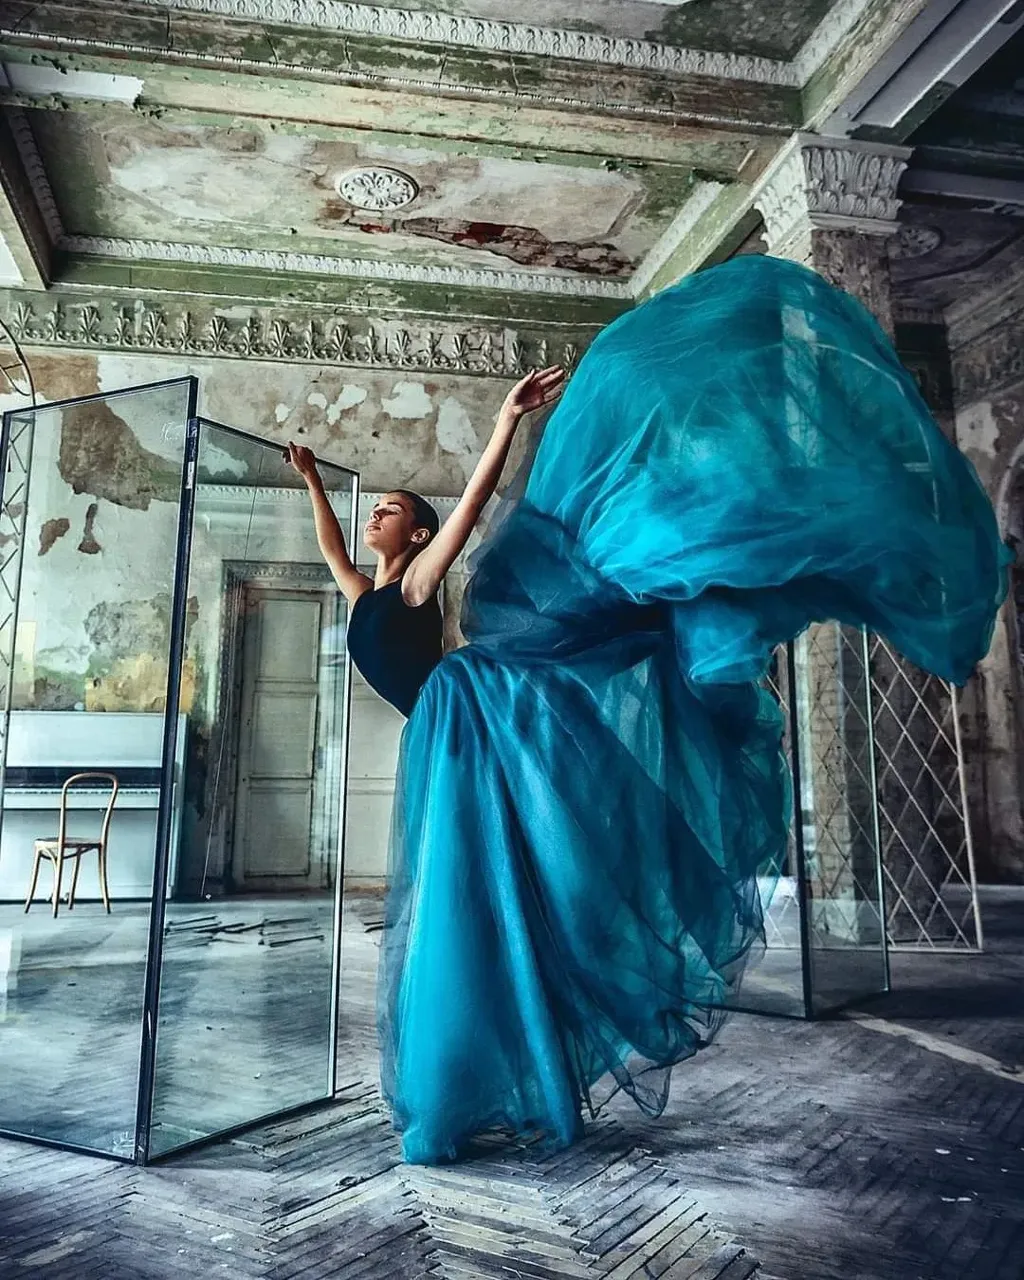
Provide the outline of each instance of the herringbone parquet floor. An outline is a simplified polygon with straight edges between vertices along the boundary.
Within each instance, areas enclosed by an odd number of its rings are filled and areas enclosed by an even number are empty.
[[[875,1021],[840,1020],[816,1025],[736,1016],[714,1047],[678,1071],[667,1115],[651,1124],[625,1104],[615,1104],[574,1150],[545,1160],[524,1149],[485,1148],[474,1163],[433,1171],[403,1166],[375,1089],[370,983],[374,954],[373,913],[349,913],[357,932],[348,953],[343,1090],[334,1104],[144,1170],[18,1143],[0,1143],[0,1277],[4,1280],[164,1280],[215,1275],[231,1280],[318,1280],[322,1277],[476,1280],[585,1280],[590,1277],[729,1280],[1017,1280],[1024,1278],[1024,1072],[1013,1071],[1024,1051],[1024,906],[1009,900],[989,913],[994,949],[982,958],[896,958],[899,1021],[890,1020],[884,1000],[870,1011]]]

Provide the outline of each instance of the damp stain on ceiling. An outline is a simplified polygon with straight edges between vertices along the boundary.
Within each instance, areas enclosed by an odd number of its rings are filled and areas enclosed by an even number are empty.
[[[521,159],[433,151],[423,148],[332,141],[275,130],[268,121],[223,127],[175,125],[112,106],[96,116],[30,111],[30,123],[67,235],[228,246],[362,257],[396,255],[425,265],[486,267],[627,279],[670,222],[674,210],[663,185],[685,195],[688,171],[570,165]],[[352,175],[384,174],[378,192],[345,186]]]

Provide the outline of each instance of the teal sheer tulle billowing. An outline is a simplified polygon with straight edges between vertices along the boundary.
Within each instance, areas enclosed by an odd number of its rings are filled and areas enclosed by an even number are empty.
[[[779,710],[758,684],[774,647],[816,620],[835,619],[877,630],[921,667],[961,683],[986,651],[1006,585],[1006,559],[990,504],[968,461],[943,437],[879,326],[859,304],[799,265],[746,256],[683,281],[615,322],[594,341],[543,433],[536,456],[477,557],[462,616],[469,645],[441,662],[420,695],[403,737],[392,834],[392,871],[380,979],[382,1081],[408,1160],[428,1163],[462,1157],[475,1135],[494,1126],[564,1145],[580,1134],[582,1110],[623,1087],[652,1115],[664,1106],[670,1068],[710,1041],[763,928],[757,869],[780,864],[790,814]]]

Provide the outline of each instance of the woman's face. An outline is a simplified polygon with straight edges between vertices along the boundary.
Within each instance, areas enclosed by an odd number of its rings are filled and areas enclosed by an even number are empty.
[[[412,505],[404,495],[392,493],[382,496],[371,513],[364,530],[364,544],[378,555],[389,558],[401,555],[415,542],[416,523]]]

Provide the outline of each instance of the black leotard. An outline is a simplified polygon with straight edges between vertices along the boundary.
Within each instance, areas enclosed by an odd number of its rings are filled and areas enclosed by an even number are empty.
[[[368,590],[359,597],[353,607],[348,629],[348,648],[353,661],[365,680],[378,694],[408,717],[422,687],[442,656],[443,627],[441,610],[436,596],[419,606],[410,606],[403,600],[400,580],[381,588]]]

